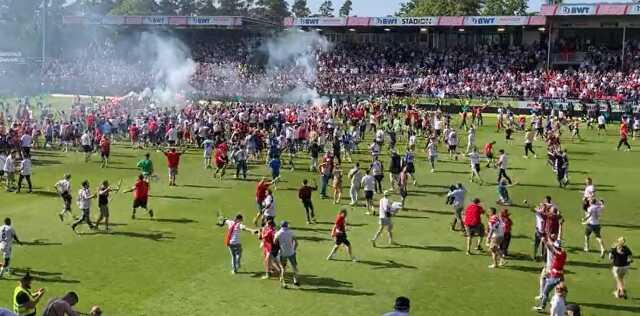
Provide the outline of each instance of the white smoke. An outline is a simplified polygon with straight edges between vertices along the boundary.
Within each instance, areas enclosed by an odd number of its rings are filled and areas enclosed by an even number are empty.
[[[331,50],[331,44],[325,37],[314,31],[306,32],[295,29],[291,29],[283,34],[268,41],[260,49],[268,55],[267,74],[268,84],[277,76],[281,75],[282,71],[289,71],[293,73],[296,79],[294,88],[283,94],[282,98],[284,102],[290,103],[303,104],[311,103],[318,105],[327,102],[319,94],[314,86],[317,79],[318,65],[318,54]]]
[[[153,33],[143,33],[141,36],[138,50],[145,59],[150,62],[149,66],[153,77],[153,87],[149,87],[152,92],[151,98],[157,102],[164,105],[176,105],[185,95],[193,90],[190,81],[196,70],[196,64],[191,57],[190,52],[186,45],[177,39],[164,37]]]

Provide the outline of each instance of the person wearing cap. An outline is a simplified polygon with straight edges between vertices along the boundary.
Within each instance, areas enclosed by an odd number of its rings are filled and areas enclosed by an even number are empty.
[[[285,277],[286,272],[287,262],[291,264],[293,275],[293,282],[296,287],[300,285],[297,278],[297,272],[298,274],[296,254],[298,243],[294,233],[289,228],[289,223],[286,221],[281,221],[280,228],[275,235],[274,244],[277,244],[279,249],[280,279],[281,285],[283,288],[287,288]]]
[[[622,298],[627,299],[627,294],[625,289],[624,278],[628,271],[631,263],[633,262],[631,250],[625,245],[625,237],[619,237],[617,241],[614,245],[610,252],[609,256],[613,266],[612,270],[616,283],[616,291],[613,293],[616,298]]]
[[[371,240],[372,246],[376,248],[376,242],[385,227],[388,233],[388,244],[396,244],[393,240],[393,232],[392,234],[393,226],[391,217],[392,215],[392,208],[391,203],[388,198],[389,192],[388,190],[383,193],[383,198],[379,202],[379,228]]]
[[[64,221],[64,215],[67,214],[72,215],[71,211],[71,207],[72,197],[70,193],[71,191],[71,185],[70,181],[72,176],[68,173],[64,175],[64,178],[55,183],[54,187],[59,195],[63,201],[63,209],[58,215],[61,221]]]
[[[551,257],[550,268],[546,277],[544,283],[540,296],[536,297],[540,302],[533,308],[537,311],[541,312],[545,309],[547,302],[549,293],[563,280],[564,274],[564,267],[568,256],[562,247],[562,243],[559,239],[553,242],[548,238],[545,237],[543,240]]]
[[[42,315],[43,316],[76,316],[81,315],[72,308],[79,302],[79,296],[74,292],[72,291],[67,293],[61,298],[52,298],[47,304]]]
[[[410,307],[410,301],[408,298],[400,296],[396,298],[394,306],[394,311],[381,315],[383,316],[407,316],[409,315]]]
[[[463,223],[465,227],[466,237],[466,254],[471,255],[470,249],[473,237],[478,236],[479,238],[476,249],[477,250],[482,251],[481,245],[485,232],[484,226],[481,221],[481,215],[485,213],[484,209],[481,207],[479,198],[475,198],[467,207],[464,214]]]
[[[46,291],[42,288],[38,289],[34,292],[31,291],[32,277],[28,271],[20,280],[18,286],[14,289],[13,298],[13,306],[14,312],[19,316],[35,316],[37,313],[37,305],[43,296]]]

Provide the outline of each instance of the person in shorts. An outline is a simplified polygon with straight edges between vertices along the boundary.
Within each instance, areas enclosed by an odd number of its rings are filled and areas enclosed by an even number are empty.
[[[374,215],[373,208],[373,200],[374,194],[376,187],[376,182],[375,178],[371,174],[370,170],[367,170],[365,175],[361,181],[361,185],[363,188],[365,197],[366,205],[367,210],[365,214],[369,215],[373,213]]]
[[[293,276],[293,282],[296,287],[300,285],[297,278],[298,269],[297,264],[296,252],[298,245],[295,235],[289,228],[289,225],[287,221],[282,221],[280,230],[275,235],[274,243],[278,244],[279,248],[280,276],[280,280],[282,288],[287,288],[285,277],[287,262],[291,265]]]
[[[335,254],[340,246],[341,245],[345,246],[350,257],[353,262],[355,262],[358,260],[353,256],[351,243],[349,241],[347,237],[346,229],[346,225],[347,209],[341,209],[336,218],[335,223],[331,231],[331,235],[334,240],[335,244],[327,258],[327,260],[332,260],[335,258]]]
[[[605,206],[602,200],[598,201],[596,198],[592,198],[586,212],[585,211],[585,216],[582,220],[583,224],[585,224],[584,251],[589,253],[589,241],[591,234],[594,234],[598,243],[600,247],[600,255],[603,259],[605,255],[605,250],[601,234],[601,230],[600,219]]]
[[[481,221],[481,215],[485,213],[484,209],[481,207],[479,198],[475,198],[471,204],[467,206],[464,214],[463,223],[464,223],[467,240],[466,245],[466,254],[471,255],[470,249],[473,237],[479,237],[477,245],[476,250],[480,251],[482,250],[481,245],[485,232],[484,226]]]
[[[63,179],[59,180],[54,186],[57,192],[63,201],[63,209],[58,215],[61,221],[64,221],[64,215],[67,214],[71,215],[71,207],[72,197],[70,193],[71,189],[71,182],[70,184],[71,174],[65,174]]]
[[[149,182],[145,180],[144,175],[140,174],[136,182],[132,188],[123,193],[133,192],[134,199],[132,209],[132,214],[131,218],[135,219],[136,212],[137,208],[142,208],[149,213],[150,218],[154,218],[154,214],[153,210],[148,208],[149,186]]]
[[[616,291],[613,293],[616,298],[622,298],[627,299],[627,293],[625,289],[624,278],[628,271],[633,260],[631,251],[625,244],[625,237],[619,237],[613,247],[610,251],[610,259],[613,265],[612,270],[616,283]]]
[[[95,223],[96,230],[103,219],[104,219],[105,223],[105,230],[109,231],[109,198],[110,193],[119,189],[120,188],[112,188],[106,179],[100,186],[97,193],[98,197],[98,205],[100,214],[98,219]]]
[[[383,230],[386,228],[388,235],[388,244],[396,244],[393,240],[393,235],[392,211],[391,203],[388,198],[389,192],[385,191],[383,194],[383,198],[379,201],[379,227],[371,241],[373,247],[376,247],[376,242]]]
[[[99,145],[101,156],[101,168],[105,168],[108,167],[109,162],[110,150],[111,143],[108,136],[104,134],[100,140]]]
[[[492,263],[488,268],[495,268],[498,266],[503,266],[507,263],[504,259],[504,254],[501,249],[501,244],[503,243],[505,230],[505,224],[502,220],[497,213],[497,209],[492,207],[490,210],[490,215],[488,223],[489,225],[489,230],[487,236],[487,245],[491,251],[492,259]]]
[[[89,130],[86,130],[82,135],[80,138],[80,142],[82,147],[85,154],[85,162],[88,162],[90,158],[91,154],[93,150],[93,146],[92,145],[93,141]]]

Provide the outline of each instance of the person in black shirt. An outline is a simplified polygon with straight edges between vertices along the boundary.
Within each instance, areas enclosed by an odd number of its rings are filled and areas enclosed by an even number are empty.
[[[315,218],[314,209],[311,197],[312,197],[312,191],[317,191],[317,185],[314,179],[314,186],[308,186],[308,180],[304,178],[303,182],[303,186],[298,190],[298,196],[302,203],[305,210],[307,220],[307,224],[315,223]]]
[[[106,179],[101,185],[98,190],[98,202],[100,213],[99,217],[95,224],[95,228],[97,229],[100,223],[104,219],[105,221],[105,227],[108,232],[109,230],[109,209],[108,205],[110,192],[119,190],[119,187],[114,189],[110,186],[108,181]]]
[[[613,293],[616,298],[622,298],[627,299],[627,294],[624,287],[624,278],[629,269],[629,267],[632,261],[632,254],[629,248],[625,244],[625,237],[619,237],[614,247],[610,251],[610,259],[613,265],[612,271],[615,279],[617,288],[615,292]]]
[[[390,176],[390,182],[392,189],[399,188],[399,175],[401,171],[401,158],[394,149],[391,151],[390,168],[389,166]]]

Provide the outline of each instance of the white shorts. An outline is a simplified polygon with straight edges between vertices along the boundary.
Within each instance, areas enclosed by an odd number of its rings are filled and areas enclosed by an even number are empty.
[[[11,246],[3,245],[5,244],[0,244],[0,253],[2,253],[3,260],[4,259],[12,258],[11,257]]]

